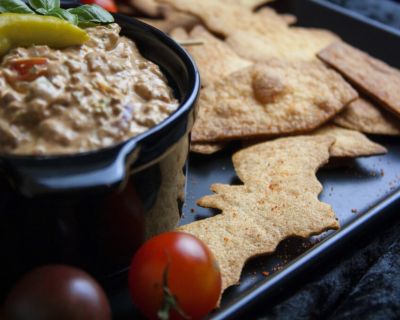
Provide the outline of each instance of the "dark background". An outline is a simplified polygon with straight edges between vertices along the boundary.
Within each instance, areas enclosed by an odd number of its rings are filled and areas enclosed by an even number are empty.
[[[256,309],[250,318],[269,319],[288,319],[292,320],[301,319],[400,319],[400,221],[396,218],[377,229],[376,233],[367,235],[361,238],[344,252],[312,275],[309,275],[308,284],[297,290],[288,298],[281,300],[274,306],[267,305]],[[400,29],[400,0],[330,0],[328,1],[355,11],[370,18]]]

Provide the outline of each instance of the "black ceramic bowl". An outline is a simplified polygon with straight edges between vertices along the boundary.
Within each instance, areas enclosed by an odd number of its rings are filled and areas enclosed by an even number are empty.
[[[184,167],[188,152],[189,132],[193,124],[195,103],[199,92],[200,80],[195,64],[181,47],[161,32],[139,21],[117,14],[116,21],[122,28],[121,34],[135,41],[142,55],[160,66],[180,102],[180,108],[163,122],[142,134],[112,147],[76,155],[41,157],[0,155],[0,282],[4,292],[17,276],[37,265],[48,263],[67,263],[82,267],[100,278],[114,273],[128,266],[132,255],[142,242],[152,235],[174,228],[179,220],[185,185]]]

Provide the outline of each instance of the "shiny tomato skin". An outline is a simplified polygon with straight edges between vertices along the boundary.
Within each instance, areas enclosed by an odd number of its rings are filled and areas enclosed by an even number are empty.
[[[103,290],[95,280],[85,272],[77,268],[61,265],[48,265],[35,269],[22,277],[11,290],[6,299],[3,309],[3,315],[2,319],[9,320],[75,320],[86,319],[107,320],[111,320],[111,312],[109,304],[105,294]]]
[[[162,308],[163,300],[163,273],[168,265],[168,287],[177,300],[179,306],[190,319],[201,319],[216,307],[221,291],[221,277],[219,268],[211,252],[202,241],[187,233],[179,232],[166,232],[148,240],[138,251],[133,258],[129,273],[129,286],[133,302],[141,312],[151,319],[157,319],[157,312]],[[170,315],[170,319],[184,319],[174,310]]]
[[[117,12],[117,7],[114,1],[115,0],[81,0],[82,3],[87,4],[94,4],[99,6],[110,12],[115,13]]]

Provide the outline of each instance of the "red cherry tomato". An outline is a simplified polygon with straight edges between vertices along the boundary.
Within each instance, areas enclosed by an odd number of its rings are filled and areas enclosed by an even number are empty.
[[[219,298],[221,290],[221,275],[217,264],[211,252],[202,241],[189,234],[181,232],[167,232],[150,239],[140,248],[133,258],[129,274],[129,286],[133,302],[141,312],[151,319],[160,319],[160,311],[167,315],[169,319],[201,319],[215,307]],[[172,297],[177,307],[174,308],[173,303],[168,305],[168,300]]]
[[[1,319],[14,320],[68,320],[88,319],[105,320],[111,320],[111,314],[110,307],[104,292],[100,286],[93,278],[83,271],[79,269],[67,266],[57,265],[39,267],[21,278],[13,288],[6,299],[3,310],[4,313]]]
[[[115,13],[117,12],[117,8],[115,3],[114,0],[81,0],[82,3],[87,4],[94,4],[102,7],[106,10],[110,12]]]

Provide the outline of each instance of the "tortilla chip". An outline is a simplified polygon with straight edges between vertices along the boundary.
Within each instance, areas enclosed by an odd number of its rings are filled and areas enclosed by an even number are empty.
[[[271,2],[275,0],[221,0],[221,2],[223,2],[227,4],[235,4],[243,6],[252,10],[253,10],[262,5]]]
[[[295,15],[289,14],[278,14],[273,8],[267,7],[261,7],[255,14],[255,16],[265,20],[267,24],[272,22],[270,21],[274,21],[276,24],[284,26],[291,25],[297,22],[297,19]]]
[[[387,153],[387,149],[381,145],[370,140],[363,134],[357,131],[341,128],[334,125],[326,125],[312,134],[317,135],[327,136],[335,138],[335,142],[332,146],[330,150],[330,157],[350,157],[371,156],[376,155],[383,154]]]
[[[330,156],[332,157],[339,158],[356,157],[377,155],[387,153],[387,149],[381,145],[372,141],[362,133],[354,130],[341,128],[332,124],[328,124],[312,132],[310,135],[328,136],[336,139],[330,150]],[[247,147],[267,141],[260,139],[255,140],[250,140],[242,141],[242,146]]]
[[[190,233],[204,241],[211,250],[218,261],[222,274],[222,290],[239,282],[241,270],[246,261],[250,258],[258,255],[272,253],[281,241],[292,236],[306,237],[323,232],[328,229],[337,229],[339,226],[332,209],[329,205],[319,201],[318,196],[322,188],[315,175],[317,169],[327,162],[329,158],[329,148],[334,143],[334,138],[321,136],[307,137],[303,136],[279,139],[256,145],[238,152],[233,157],[233,161],[236,172],[245,185],[234,185],[212,184],[211,189],[216,195],[206,196],[197,201],[200,206],[221,209],[221,214],[182,226],[179,230]]]
[[[262,36],[251,34],[245,31],[239,31],[231,34],[227,37],[226,41],[238,55],[246,59],[254,61],[268,61],[272,58],[278,58],[288,60],[303,60],[308,61],[315,60],[318,52],[333,42],[339,39],[336,35],[327,30],[307,28],[294,27],[281,31],[272,30],[265,32]]]
[[[224,149],[227,144],[223,142],[219,143],[210,143],[193,142],[190,146],[190,151],[193,152],[201,154],[212,154]]]
[[[400,116],[400,71],[373,57],[360,50],[342,42],[338,42],[333,44],[319,53],[318,57],[341,73],[359,88],[367,96],[373,99],[390,111]]]
[[[365,99],[361,98],[352,102],[340,113],[333,119],[334,123],[343,127],[371,134],[388,135],[400,135],[400,120],[396,119],[393,115],[384,110],[381,109]]]
[[[156,1],[158,0],[130,0],[130,3],[132,7],[150,17],[160,17],[162,14],[162,6]]]
[[[264,14],[253,13],[251,10],[247,10],[243,6],[235,4],[228,4],[221,0],[157,0],[161,3],[165,3],[174,7],[175,9],[195,15],[201,19],[211,31],[226,36],[232,33],[245,30],[249,33],[263,34],[269,30],[278,30],[287,28],[287,22],[272,9],[264,9],[270,11],[267,20]]]
[[[289,14],[283,13],[285,14],[280,14],[280,17],[285,21],[287,25],[292,25],[297,23],[297,17],[295,15]]]
[[[199,113],[192,132],[192,141],[200,141],[205,142],[265,136],[275,136],[285,134],[311,131],[318,127],[336,114],[348,103],[358,97],[356,92],[343,80],[341,76],[332,70],[327,69],[320,62],[296,62],[270,61],[269,63],[259,64],[240,70],[202,90],[199,101]]]
[[[316,53],[340,38],[329,31],[320,29],[294,28],[288,28],[288,22],[293,23],[293,16],[288,20],[288,16],[283,16],[278,14],[271,8],[265,7],[254,13],[249,10],[244,10],[240,5],[227,5],[221,1],[215,0],[190,1],[184,0],[162,0],[180,10],[190,13],[199,17],[211,31],[227,37],[227,41],[238,54],[244,58],[256,61],[267,61],[272,58],[297,59],[305,60],[316,59]]]
[[[159,19],[139,18],[139,20],[151,25],[164,32],[168,34],[172,30],[179,27],[186,29],[184,30],[189,30],[196,25],[199,24],[199,19],[192,15],[185,13],[176,11],[174,10],[166,9],[162,12],[164,12],[164,19]]]
[[[250,66],[252,63],[239,57],[230,47],[207,31],[203,26],[198,25],[188,34],[182,29],[172,30],[171,35],[176,41],[185,40],[201,40],[204,44],[195,46],[188,46],[187,50],[194,59],[199,69],[203,87],[207,86],[216,81],[240,69]]]

